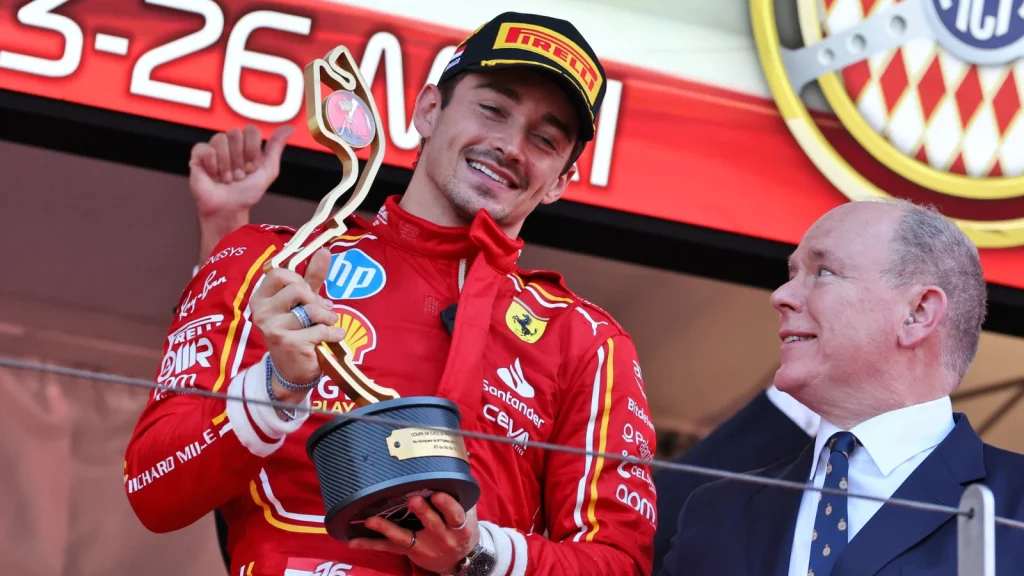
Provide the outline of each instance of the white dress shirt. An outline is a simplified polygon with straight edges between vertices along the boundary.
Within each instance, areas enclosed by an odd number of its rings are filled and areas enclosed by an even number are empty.
[[[818,430],[821,420],[820,416],[802,404],[789,394],[781,391],[773,384],[766,391],[767,398],[785,415],[793,422],[807,433],[810,437],[814,437]]]
[[[850,459],[848,492],[889,498],[954,427],[951,401],[948,396],[933,401],[884,413],[858,425],[850,430],[860,442]],[[795,527],[788,576],[807,576],[811,543],[819,499],[819,492],[805,491],[802,497]],[[826,465],[830,452],[825,445],[829,438],[841,429],[822,418],[814,449],[817,457],[812,464],[809,477],[816,489],[824,485]],[[881,507],[881,502],[848,497],[848,532],[850,541]]]

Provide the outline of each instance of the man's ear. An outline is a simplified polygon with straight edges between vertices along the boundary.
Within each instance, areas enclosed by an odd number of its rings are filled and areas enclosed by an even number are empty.
[[[555,202],[560,199],[569,183],[578,171],[578,165],[574,162],[568,170],[558,178],[549,190],[545,193],[540,202],[542,204],[550,204]]]
[[[435,128],[441,109],[441,93],[439,88],[435,85],[427,83],[419,93],[416,100],[413,115],[413,119],[414,125],[418,133],[424,138],[429,138],[432,134]]]
[[[945,318],[947,306],[947,298],[943,290],[936,286],[917,286],[911,293],[906,312],[902,320],[901,329],[899,333],[899,341],[902,346],[909,348],[913,348],[919,345],[933,333],[937,331],[941,322]]]

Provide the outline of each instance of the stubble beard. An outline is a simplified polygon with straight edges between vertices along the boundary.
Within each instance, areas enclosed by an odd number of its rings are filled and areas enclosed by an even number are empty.
[[[444,182],[441,188],[444,196],[457,216],[468,224],[472,222],[480,209],[485,209],[494,221],[500,224],[508,215],[508,210],[503,206],[493,204],[494,196],[489,191],[478,189],[470,185],[460,185],[453,172]]]

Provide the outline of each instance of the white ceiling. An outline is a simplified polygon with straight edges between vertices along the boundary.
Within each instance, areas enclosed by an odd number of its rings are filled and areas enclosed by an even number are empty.
[[[4,274],[0,278],[0,356],[30,354],[46,357],[57,362],[144,378],[152,377],[173,305],[190,274],[197,248],[195,216],[186,178],[0,142],[0,167],[3,207],[0,211],[0,244],[5,250]],[[660,428],[703,434],[769,382],[777,359],[776,314],[768,303],[769,292],[630,264],[529,245],[520,260],[525,268],[552,268],[564,274],[571,288],[610,311],[633,336],[641,358],[653,419]],[[963,390],[1024,376],[1024,340],[985,333],[978,357],[963,386]],[[254,211],[253,221],[295,225],[303,222],[313,210],[312,203],[275,196],[266,198]],[[990,443],[1024,452],[1024,407],[985,435]],[[977,425],[993,412],[1012,392],[958,404]]]
[[[703,0],[589,0],[595,3],[621,8],[661,19],[670,19],[720,30],[728,33],[746,35],[750,34],[749,11],[749,2],[742,0],[719,0],[715,1]]]

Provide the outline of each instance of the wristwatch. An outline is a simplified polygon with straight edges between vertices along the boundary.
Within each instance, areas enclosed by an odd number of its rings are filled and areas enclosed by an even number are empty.
[[[490,576],[491,572],[496,564],[496,560],[493,554],[479,543],[470,553],[457,564],[456,570],[452,576]]]

